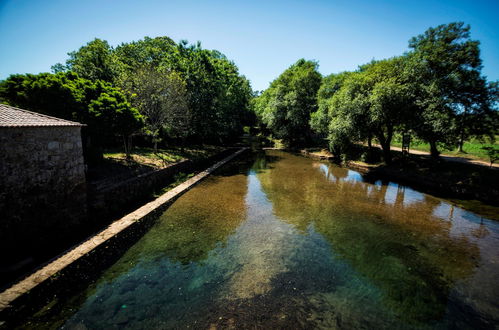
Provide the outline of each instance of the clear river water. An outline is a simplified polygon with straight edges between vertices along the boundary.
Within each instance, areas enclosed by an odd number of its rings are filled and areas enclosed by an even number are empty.
[[[474,329],[499,327],[499,222],[462,209],[446,201],[391,182],[365,182],[359,173],[330,164],[279,151],[267,151],[234,161],[179,198],[158,220],[152,228],[94,283],[60,308],[47,308],[31,318],[25,326],[72,329],[100,329],[255,328],[426,329]]]

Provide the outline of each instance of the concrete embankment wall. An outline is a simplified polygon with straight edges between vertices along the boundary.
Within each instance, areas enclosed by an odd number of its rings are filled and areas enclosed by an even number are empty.
[[[113,223],[107,228],[58,258],[0,294],[0,327],[14,327],[26,317],[45,305],[53,302],[62,301],[73,293],[86,287],[90,281],[97,278],[103,270],[114,262],[150,228],[161,213],[175,200],[220,167],[247,150],[244,148],[239,150],[166,193]]]
[[[172,164],[164,168],[142,174],[125,180],[103,185],[98,182],[88,184],[88,205],[90,216],[94,219],[104,219],[115,216],[119,216],[144,203],[145,201],[150,200],[153,192],[160,189],[172,181],[175,175],[181,173],[190,173],[221,159],[234,152],[234,149],[227,149],[206,159],[196,161],[186,160]]]

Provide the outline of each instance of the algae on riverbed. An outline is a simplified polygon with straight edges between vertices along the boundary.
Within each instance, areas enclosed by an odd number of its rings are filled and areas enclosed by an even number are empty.
[[[447,202],[390,182],[369,184],[356,172],[278,151],[268,151],[230,165],[181,197],[164,213],[153,228],[95,283],[68,303],[31,319],[30,325],[54,326],[64,318],[64,328],[108,328],[112,327],[135,328],[223,327],[304,328],[472,328],[489,327],[499,322],[499,309],[497,305],[499,266],[499,224],[463,210]]]

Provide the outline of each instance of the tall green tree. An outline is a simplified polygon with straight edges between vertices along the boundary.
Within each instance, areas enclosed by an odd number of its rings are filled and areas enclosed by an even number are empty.
[[[88,104],[89,117],[89,127],[94,137],[109,141],[115,136],[121,137],[125,151],[126,157],[130,159],[131,145],[129,137],[143,126],[143,118],[139,112],[134,108],[131,105],[127,100],[124,93],[116,89],[108,89],[102,92],[99,96]]]
[[[110,84],[101,80],[93,81],[81,78],[74,72],[61,72],[56,74],[44,73],[36,75],[29,74],[25,75],[13,75],[0,83],[0,101],[15,106],[29,110],[61,118],[80,122],[88,125],[88,131],[93,145],[97,147],[113,144],[114,137],[129,135],[131,130],[138,129],[142,126],[142,118],[136,109],[127,101],[124,93]]]
[[[123,88],[130,93],[133,105],[136,107],[145,119],[145,123],[146,133],[152,137],[152,141],[154,145],[154,150],[157,150],[157,145],[161,140],[162,133],[165,131],[172,133],[175,137],[185,137],[189,135],[189,129],[191,118],[187,102],[187,92],[185,82],[177,72],[159,72],[156,67],[146,66],[137,70],[125,79],[120,82]]]
[[[176,43],[170,38],[166,36],[151,38],[147,36],[140,40],[121,44],[114,49],[113,53],[120,64],[120,69],[126,73],[131,73],[146,66],[149,67],[168,69],[174,69],[179,57]]]
[[[331,150],[336,154],[344,153],[353,143],[358,143],[366,140],[370,141],[374,137],[379,141],[383,151],[385,162],[390,164],[391,160],[390,147],[393,135],[398,130],[406,129],[405,123],[410,122],[413,105],[412,94],[405,70],[407,58],[403,57],[397,57],[386,60],[373,62],[360,67],[359,71],[343,77],[340,86],[329,99],[321,100],[325,116],[329,121],[327,126],[328,138]]]
[[[417,99],[419,110],[419,117],[418,124],[414,126],[415,130],[419,137],[429,142],[432,156],[438,156],[437,142],[450,146],[455,145],[460,136],[460,144],[464,140],[466,128],[472,121],[467,120],[483,110],[485,80],[481,76],[481,63],[479,47],[479,41],[470,39],[470,27],[459,22],[441,25],[434,28],[430,28],[422,34],[412,38],[409,42],[409,47],[413,49],[409,54],[411,61]]]
[[[292,146],[301,144],[309,140],[311,136],[311,129],[309,123],[311,114],[317,110],[317,92],[320,87],[322,78],[320,73],[317,70],[318,63],[301,59],[294,64],[282,73],[277,79],[273,81],[268,89],[264,91],[255,104],[257,114],[265,125],[269,128],[274,136],[282,140],[288,145]]]
[[[318,107],[317,111],[311,114],[311,118],[310,125],[314,132],[324,139],[327,136],[329,123],[331,119],[329,115],[329,110],[331,106],[331,100],[334,94],[338,92],[351,72],[343,72],[338,74],[332,74],[323,78],[322,82],[317,94],[317,99]]]
[[[396,131],[402,132],[407,130],[413,121],[413,115],[415,110],[413,93],[406,70],[408,61],[406,57],[402,56],[373,63],[364,68],[368,80],[371,85],[369,96],[369,110],[368,117],[370,132],[379,142],[382,148],[386,164],[391,162],[391,157],[390,148],[393,136]]]
[[[71,70],[90,80],[101,79],[110,82],[116,86],[122,86],[122,82],[136,75],[140,76],[144,67],[152,68],[155,72],[176,72],[185,83],[189,113],[184,118],[190,117],[190,126],[189,133],[191,138],[206,142],[221,142],[228,141],[241,133],[244,122],[250,120],[249,103],[252,93],[249,81],[243,76],[239,74],[237,66],[218,51],[203,49],[200,43],[189,45],[186,41],[182,41],[178,44],[166,36],[153,38],[146,37],[140,40],[124,43],[114,48],[109,46],[108,42],[97,39],[82,47],[77,51],[69,53],[70,57],[65,65],[59,64],[53,67],[55,71],[66,71]],[[172,136],[178,133],[171,129]],[[140,88],[135,83],[134,88]]]
[[[113,48],[109,45],[107,41],[96,38],[92,41],[88,42],[85,46],[80,47],[79,50],[68,53],[69,57],[65,65],[59,63],[53,66],[52,69],[55,73],[63,71],[71,71],[76,73],[82,78],[94,81],[97,80],[101,80],[109,82],[114,82],[119,72],[119,65],[113,53]]]

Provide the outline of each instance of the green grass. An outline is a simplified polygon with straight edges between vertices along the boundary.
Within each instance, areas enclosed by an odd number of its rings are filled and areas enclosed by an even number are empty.
[[[130,162],[138,163],[144,165],[161,168],[173,163],[175,163],[184,159],[189,159],[194,160],[209,157],[221,151],[223,148],[217,146],[205,145],[200,146],[192,146],[181,149],[177,147],[159,149],[155,152],[152,148],[137,147],[132,149]],[[122,161],[127,161],[125,153],[121,150],[117,149],[118,150],[109,150],[104,153],[104,158]]]
[[[459,152],[457,148],[453,149],[446,149],[443,145],[439,145],[438,149],[442,154],[477,159],[483,160],[488,162],[489,158],[485,150],[481,149],[484,147],[494,147],[499,148],[498,136],[495,143],[481,143],[480,141],[473,139],[464,143],[463,148],[464,152]],[[429,152],[430,148],[429,144],[422,141],[413,138],[411,141],[410,148],[412,150],[416,150]],[[391,145],[397,147],[402,147],[401,137],[395,136]]]

